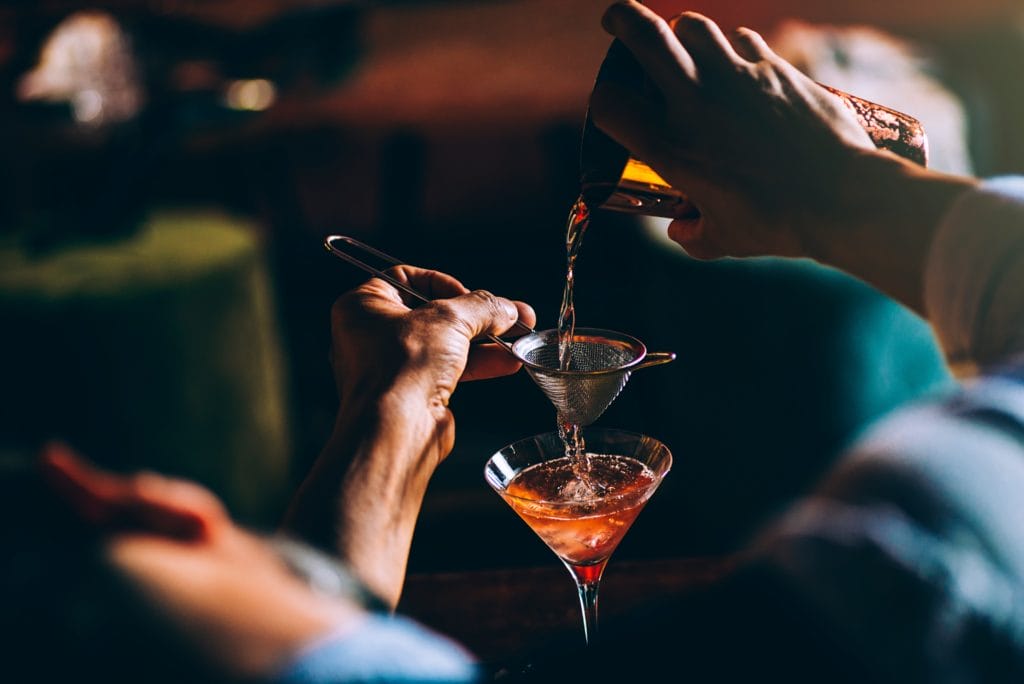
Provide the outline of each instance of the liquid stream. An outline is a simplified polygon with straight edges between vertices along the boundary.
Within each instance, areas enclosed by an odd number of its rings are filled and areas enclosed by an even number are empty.
[[[567,265],[566,278],[558,321],[559,370],[570,370],[572,360],[571,345],[575,328],[574,288],[575,276],[575,264],[584,235],[589,224],[590,212],[581,194],[575,202],[570,211],[566,228],[566,243]]]
[[[567,263],[565,283],[558,321],[558,349],[560,370],[570,370],[572,366],[572,342],[575,331],[575,309],[574,302],[575,264],[584,235],[589,224],[590,212],[581,194],[570,209],[566,227],[566,247]],[[564,419],[560,414],[557,418],[559,435],[565,447],[565,452],[573,466],[573,470],[580,485],[592,495],[600,495],[601,487],[592,475],[590,460],[587,454],[580,426]]]

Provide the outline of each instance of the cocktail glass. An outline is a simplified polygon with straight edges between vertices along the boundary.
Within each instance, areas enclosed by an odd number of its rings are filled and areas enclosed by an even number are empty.
[[[665,445],[652,437],[620,430],[591,428],[583,431],[587,454],[583,460],[567,457],[564,444],[556,432],[545,433],[521,440],[504,447],[489,459],[485,468],[485,479],[563,562],[576,583],[582,612],[584,635],[587,645],[595,641],[598,628],[598,591],[601,578],[609,559],[638,515],[671,468],[673,456]]]

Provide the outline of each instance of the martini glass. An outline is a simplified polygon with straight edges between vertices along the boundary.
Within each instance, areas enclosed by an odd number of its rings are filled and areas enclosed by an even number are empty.
[[[599,583],[609,559],[638,515],[670,469],[673,459],[668,448],[656,439],[636,433],[607,429],[584,429],[583,434],[588,453],[583,460],[566,457],[565,445],[556,432],[544,433],[515,442],[503,448],[489,459],[485,468],[485,480],[513,509],[563,562],[576,582],[582,612],[584,635],[587,645],[594,643],[598,630],[597,609]]]

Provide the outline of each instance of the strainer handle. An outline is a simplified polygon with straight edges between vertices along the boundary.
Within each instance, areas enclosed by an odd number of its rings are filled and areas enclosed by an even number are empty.
[[[324,239],[324,246],[326,250],[341,259],[371,274],[384,280],[399,290],[424,303],[428,303],[432,300],[381,270],[368,264],[338,247],[335,243],[340,242],[363,251],[391,264],[398,265],[406,263],[373,247],[353,238],[342,235],[330,235]],[[512,344],[494,335],[486,335],[489,339],[506,349],[509,353],[513,353]],[[516,320],[515,326],[529,333],[535,333],[533,329]]]
[[[334,255],[363,270],[384,280],[393,286],[424,303],[429,303],[430,299],[384,272],[367,264],[336,246],[334,242],[342,242],[362,250],[394,265],[401,265],[403,262],[393,257],[351,237],[339,235],[329,235],[324,242],[325,248]]]
[[[675,352],[653,352],[647,354],[642,362],[636,366],[633,370],[637,370],[649,367],[665,364],[675,360],[676,356]]]

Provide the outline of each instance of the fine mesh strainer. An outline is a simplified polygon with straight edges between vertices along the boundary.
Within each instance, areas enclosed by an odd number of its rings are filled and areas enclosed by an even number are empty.
[[[592,328],[576,328],[571,344],[569,370],[560,370],[557,330],[536,331],[518,321],[515,326],[528,334],[511,343],[493,335],[488,338],[501,345],[521,361],[531,377],[555,406],[561,422],[587,426],[597,420],[622,390],[634,370],[671,362],[676,357],[670,352],[648,353],[644,344],[635,338],[616,331]],[[366,263],[348,253],[345,247],[354,247],[394,266],[404,263],[391,256],[350,237],[333,234],[325,239],[325,248],[336,256],[384,280],[414,298],[426,303],[431,300],[385,272]]]
[[[532,333],[521,338],[512,345],[512,352],[521,361],[532,378],[557,409],[560,421],[583,426],[589,425],[598,419],[619,394],[634,370],[671,362],[676,354],[667,352],[648,353],[644,344],[637,339],[616,331],[592,328],[576,328],[570,346],[569,370],[559,370],[558,330],[546,330]]]

